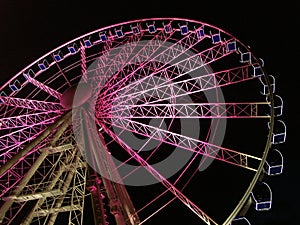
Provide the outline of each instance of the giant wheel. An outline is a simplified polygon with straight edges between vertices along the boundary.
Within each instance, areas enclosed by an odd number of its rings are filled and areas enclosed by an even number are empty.
[[[0,221],[4,224],[62,224],[83,224],[85,216],[92,208],[94,224],[157,224],[164,220],[180,225],[179,217],[201,224],[229,224],[238,214],[249,198],[250,194],[261,174],[271,143],[273,128],[273,95],[271,91],[261,95],[261,81],[269,91],[271,87],[262,60],[256,57],[249,47],[230,34],[214,26],[193,20],[173,18],[156,18],[126,22],[99,29],[77,38],[57,48],[35,61],[10,79],[0,90],[0,165]]]

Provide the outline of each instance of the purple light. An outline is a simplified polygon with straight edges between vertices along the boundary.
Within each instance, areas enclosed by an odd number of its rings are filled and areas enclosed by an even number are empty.
[[[99,36],[101,41],[103,41],[103,42],[107,40],[106,34],[102,33],[100,33]]]
[[[85,45],[85,47],[89,48],[90,47],[92,46],[92,41],[91,43],[90,38],[90,37],[83,40]]]
[[[116,30],[115,31],[116,35],[120,38],[124,37],[124,34],[122,30],[120,29]]]
[[[148,30],[150,34],[152,34],[156,32],[156,29],[154,24],[150,24],[149,26],[148,24]]]
[[[71,54],[76,54],[74,53],[78,52],[79,49],[76,43],[72,43],[74,44],[68,45],[68,49]]]
[[[45,58],[43,61],[38,63],[39,68],[42,70],[46,70],[49,66],[49,64]]]
[[[140,29],[136,26],[133,26],[132,29],[133,34],[139,34],[140,33]]]
[[[188,26],[186,25],[182,25],[184,26],[180,26],[181,34],[184,35],[188,34],[189,30],[188,31]]]
[[[169,34],[170,33],[173,31],[172,28],[171,24],[168,24],[164,26],[165,33]]]
[[[60,61],[63,59],[63,55],[61,51],[58,52],[53,54],[55,61],[59,62]]]

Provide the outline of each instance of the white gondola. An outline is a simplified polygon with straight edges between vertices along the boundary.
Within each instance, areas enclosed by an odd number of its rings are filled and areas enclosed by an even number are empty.
[[[71,43],[73,44],[69,44],[67,47],[69,51],[70,54],[76,54],[74,53],[78,52],[79,49],[77,44],[75,43]]]
[[[47,60],[45,59],[42,61],[38,62],[38,68],[39,66],[40,70],[42,70],[42,71],[47,69],[48,67],[49,69],[49,64]]]
[[[212,41],[213,44],[217,44],[221,42],[222,42],[221,33],[219,32],[214,34],[213,35],[211,31],[210,33]]]
[[[9,85],[10,89],[13,91],[18,91],[21,87],[21,83],[17,80],[16,80],[10,84]]]
[[[29,70],[23,73],[24,78],[27,80],[31,77],[32,78],[36,77],[35,76],[35,74],[33,70],[31,69],[29,69]]]
[[[274,116],[281,116],[283,113],[283,100],[279,95],[275,95],[274,98]]]
[[[251,225],[251,224],[247,218],[243,217],[240,217],[236,218],[232,221],[230,225]]]
[[[1,91],[0,94],[0,104],[4,103],[3,102],[3,99],[2,101],[1,96],[7,97],[6,96],[8,95],[3,91]]]
[[[121,38],[125,36],[123,31],[122,27],[119,29],[115,29],[115,33],[119,39],[120,38]]]
[[[140,27],[137,25],[132,25],[130,26],[133,34],[140,34]]]
[[[275,121],[274,122],[274,126],[272,136],[272,144],[277,144],[284,143],[286,140],[286,127],[285,123],[281,120],[277,120]],[[270,128],[270,123],[268,123],[268,127]]]
[[[226,46],[226,48],[228,52],[232,52],[237,50],[237,45],[236,40],[234,40],[229,42],[228,42]]]
[[[53,53],[53,58],[54,56],[55,61],[59,62],[59,61],[63,60],[64,56],[61,50],[57,51],[59,52]]]
[[[266,161],[264,165],[264,169],[265,173],[269,175],[270,176],[278,175],[282,174],[283,170],[283,156],[281,152],[279,150],[275,149],[271,149],[267,157]]]
[[[199,28],[196,28],[195,26],[195,28],[197,35],[197,36],[199,40],[205,37],[205,32],[203,27]]]
[[[266,95],[270,94],[269,93],[269,88],[265,80],[265,77],[264,76],[260,76],[259,79],[262,85],[263,85],[263,90],[262,88],[261,94]],[[272,93],[275,93],[275,80],[274,76],[270,75],[268,75],[269,80],[270,84],[270,86]]]
[[[105,32],[100,32],[99,35],[100,40],[103,42],[107,41],[108,38],[107,37]]]
[[[274,95],[274,116],[277,117],[281,116],[283,113],[283,99],[278,95]],[[269,96],[267,96],[267,102],[270,102]]]
[[[250,63],[250,65],[252,60],[251,57],[251,52],[247,51],[249,52],[242,52],[238,47],[238,51],[240,54],[240,58],[241,56],[240,61],[242,63]]]
[[[253,189],[251,193],[251,195],[255,205],[255,209],[258,211],[266,211],[271,209],[272,205],[272,193],[271,189],[267,183],[263,182],[258,182]]]

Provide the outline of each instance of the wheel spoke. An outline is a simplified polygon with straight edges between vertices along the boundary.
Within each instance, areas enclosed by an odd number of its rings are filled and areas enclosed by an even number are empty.
[[[164,32],[162,31],[156,35],[153,39],[143,46],[141,51],[135,54],[135,56],[131,60],[134,62],[138,62],[142,64],[137,68],[133,68],[131,72],[121,70],[119,75],[125,75],[125,77],[113,85],[109,86],[109,90],[113,90],[116,86],[126,82],[140,69],[156,61],[158,62],[162,62],[166,64],[170,63],[175,60],[180,56],[184,54],[191,48],[198,43],[204,39],[197,38],[196,32],[192,32],[188,35],[184,37],[177,42],[171,46],[167,48],[162,48],[170,36],[165,36]],[[100,98],[105,96],[105,98],[110,98],[111,95],[116,94],[113,92],[103,92],[100,96]],[[159,71],[164,65],[160,67],[154,69]],[[181,46],[188,46],[185,48]],[[164,41],[159,41],[161,39]],[[161,52],[157,51],[161,50]]]
[[[103,129],[121,145],[134,159],[152,175],[165,186],[167,190],[168,190],[179,200],[185,205],[200,218],[207,224],[211,225],[212,224],[218,225],[217,224],[217,223],[202,210],[187,197],[165,178],[142,158],[132,149],[117,136],[111,131],[104,126],[103,125]]]
[[[108,114],[98,113],[98,118],[164,118],[271,118],[267,113],[270,107],[268,102],[259,102],[257,103],[186,103],[178,104],[180,103],[158,104],[128,105],[113,106],[111,111]]]
[[[160,74],[167,69],[175,68],[175,71],[181,71],[180,74],[175,74],[178,76],[172,79],[178,78],[190,72],[203,67],[230,54],[233,53],[226,50],[226,43],[233,40],[229,40],[229,41],[218,44],[208,49],[201,52],[185,58],[180,61],[170,65],[162,69],[160,68],[156,69],[156,71],[145,77],[137,80],[129,84],[122,88],[117,89],[114,93],[106,95],[105,98],[108,98],[108,100],[111,100],[111,94],[122,93],[125,98],[127,92],[134,90],[139,94],[141,84],[144,87],[144,81],[152,82],[151,78],[155,76]],[[215,78],[214,75],[210,75],[210,77],[204,77],[208,79]],[[171,74],[166,75],[170,77],[173,75]],[[199,76],[203,79],[204,76]],[[205,83],[210,82],[205,80]],[[169,80],[173,78],[168,78]],[[131,93],[127,95],[131,95]],[[127,76],[130,77],[130,75]],[[133,74],[135,73],[130,73]]]
[[[1,118],[0,121],[0,129],[2,130],[6,129],[19,128],[27,127],[31,126],[35,124],[40,124],[44,121],[50,121],[51,118],[54,121],[58,116],[59,115],[63,113],[59,111],[47,111],[49,112],[44,112],[29,114],[22,115],[9,117]]]
[[[33,109],[39,111],[58,111],[62,110],[62,106],[58,103],[41,101],[28,99],[16,98],[12,97],[0,96],[0,104],[2,104],[15,107],[30,109]]]
[[[114,119],[111,125],[148,137],[152,137],[152,138],[174,146],[206,156],[215,159],[254,171],[258,171],[256,167],[261,160],[261,158],[219,146],[206,142],[188,137],[183,135],[177,134],[172,132],[148,125],[134,121],[122,118],[123,119]]]
[[[182,81],[172,82],[169,80],[158,85],[154,86],[155,83],[151,80],[147,80],[136,87],[130,90],[128,89],[129,94],[124,94],[122,93],[114,99],[114,105],[133,104],[137,101],[144,101],[143,104],[151,104],[167,100],[174,99],[181,97],[198,93],[204,91],[221,87],[234,84],[241,82],[247,81],[256,78],[250,75],[248,70],[254,66],[251,65],[243,66],[210,74],[188,79]],[[153,100],[148,100],[148,99],[155,96],[157,96],[160,98]],[[179,77],[187,73],[183,73],[172,79],[174,79]],[[144,88],[150,86],[150,88]]]
[[[15,147],[18,147],[29,141],[34,139],[48,127],[49,125],[54,123],[56,119],[57,119],[61,116],[57,115],[54,117],[52,117],[45,120],[42,120],[31,125],[23,128],[16,131],[14,131],[0,137],[0,161],[6,161],[5,158],[8,158],[8,155],[11,155],[13,151],[11,150],[15,150]]]
[[[42,90],[59,100],[61,99],[62,94],[55,90],[43,83],[33,78],[28,75],[25,75],[28,82],[29,82]]]
[[[106,48],[103,51],[103,55],[98,58],[97,63],[97,67],[94,71],[94,75],[88,79],[96,82],[91,83],[97,85],[97,88],[101,87],[102,88],[106,88],[102,86],[109,80],[113,80],[117,77],[111,75],[116,73],[116,71],[119,71],[119,68],[123,68],[131,60],[133,60],[136,55],[133,56],[134,52],[139,44],[144,32],[142,30],[141,34],[133,36],[126,38],[126,42],[121,42],[122,45],[118,46],[111,47],[111,41],[107,41],[104,47]]]

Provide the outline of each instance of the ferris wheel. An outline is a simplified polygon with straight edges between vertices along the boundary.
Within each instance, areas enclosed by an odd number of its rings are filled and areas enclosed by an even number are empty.
[[[0,224],[82,224],[86,223],[123,225],[158,224],[165,221],[180,225],[182,220],[192,221],[196,224],[230,224],[241,220],[243,210],[252,197],[256,202],[253,191],[260,187],[263,172],[273,176],[282,172],[283,161],[276,161],[280,150],[269,151],[273,146],[285,141],[286,129],[283,121],[275,118],[282,115],[283,101],[275,94],[275,78],[265,72],[263,60],[256,57],[249,47],[230,34],[214,26],[194,20],[175,18],[154,18],[126,22],[99,29],[76,38],[46,54],[19,72],[0,88]],[[259,210],[270,208],[271,204],[255,202]]]

